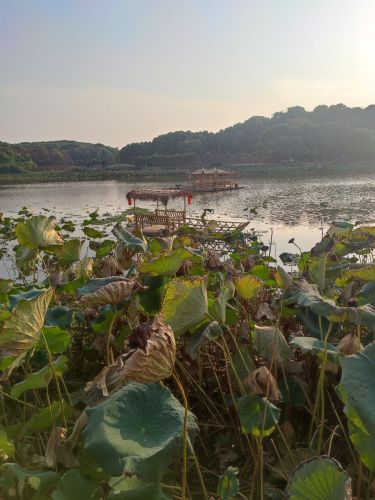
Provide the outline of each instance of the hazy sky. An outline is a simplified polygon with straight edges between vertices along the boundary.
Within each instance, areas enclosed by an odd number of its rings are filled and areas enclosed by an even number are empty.
[[[319,104],[344,103],[351,106],[365,106],[375,102],[375,0],[0,0],[0,140],[12,142],[31,140],[71,139],[121,146],[133,141],[148,140],[159,134],[176,130],[219,130],[256,114],[267,115],[295,104],[311,109]]]

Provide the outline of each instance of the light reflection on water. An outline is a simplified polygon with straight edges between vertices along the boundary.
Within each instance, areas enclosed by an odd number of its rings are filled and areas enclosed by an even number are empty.
[[[370,223],[375,222],[375,172],[356,175],[325,175],[321,172],[310,175],[292,175],[290,171],[283,173],[279,170],[275,175],[258,173],[240,180],[240,184],[245,187],[237,191],[194,195],[192,203],[188,208],[190,215],[200,216],[204,208],[214,208],[213,219],[218,216],[233,220],[250,218],[250,227],[261,233],[264,243],[269,244],[271,227],[276,246],[272,251],[272,255],[278,255],[284,251],[294,251],[287,242],[293,236],[303,250],[309,250],[321,236],[321,222],[326,230],[331,221],[337,219],[346,219],[353,222]],[[99,207],[99,214],[117,214],[128,207],[125,195],[130,190],[137,187],[174,186],[174,182],[133,183],[114,181],[71,182],[0,187],[0,213],[15,216],[21,207],[26,206],[33,214],[46,213],[43,208],[49,209],[58,220],[63,217],[81,220],[91,211]],[[181,201],[175,200],[170,207],[181,208]],[[151,203],[143,203],[142,207],[153,208]],[[255,209],[255,213],[251,213],[251,209]]]

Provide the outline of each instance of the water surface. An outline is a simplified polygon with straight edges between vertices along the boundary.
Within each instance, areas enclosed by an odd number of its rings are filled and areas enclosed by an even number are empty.
[[[204,208],[214,208],[213,218],[220,216],[229,219],[250,219],[250,227],[261,233],[265,244],[269,243],[271,232],[273,241],[272,254],[277,255],[284,251],[295,251],[287,242],[292,236],[304,250],[310,249],[321,236],[321,226],[326,229],[332,220],[342,219],[363,223],[375,223],[375,169],[371,172],[354,175],[347,172],[342,175],[328,174],[322,170],[307,172],[284,171],[280,169],[266,174],[259,171],[240,179],[240,184],[245,187],[237,191],[213,193],[194,196],[192,203],[188,208],[189,214],[200,216]],[[146,183],[142,182],[132,183],[116,181],[96,181],[94,182],[72,182],[8,186],[0,186],[0,213],[15,216],[21,207],[26,206],[33,214],[46,213],[43,209],[49,209],[58,220],[62,217],[72,217],[77,220],[82,220],[88,213],[97,208],[100,214],[117,214],[127,208],[126,192],[137,187],[172,186],[173,182]],[[179,200],[175,200],[170,207],[182,208]],[[152,208],[154,204],[144,203],[145,207]]]

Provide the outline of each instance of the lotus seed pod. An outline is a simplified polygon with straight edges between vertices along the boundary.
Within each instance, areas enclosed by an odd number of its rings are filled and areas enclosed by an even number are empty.
[[[347,355],[355,354],[355,353],[363,351],[363,347],[357,335],[353,334],[349,334],[347,335],[341,339],[337,346],[338,349],[343,353]]]
[[[119,275],[121,275],[123,270],[120,264],[116,258],[110,255],[108,255],[103,259],[100,271],[100,275],[103,277],[109,277]]]

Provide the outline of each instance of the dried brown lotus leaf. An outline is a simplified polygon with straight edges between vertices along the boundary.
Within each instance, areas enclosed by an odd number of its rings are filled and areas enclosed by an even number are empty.
[[[267,302],[262,302],[260,304],[256,314],[256,319],[260,320],[262,319],[266,319],[272,321],[276,320],[276,316]]]
[[[176,348],[175,337],[172,328],[164,322],[161,314],[155,316],[154,321],[145,323],[136,329],[138,337],[134,341],[135,347],[131,347],[129,351],[118,357],[115,363],[104,368],[100,374],[92,381],[87,384],[85,391],[89,393],[98,389],[104,396],[108,395],[110,391],[123,385],[130,380],[145,383],[157,382],[169,377],[172,373],[176,356]]]
[[[277,401],[282,397],[279,390],[275,379],[267,367],[263,366],[255,370],[250,373],[243,383],[245,388],[250,394],[259,395],[268,395],[268,399],[271,401]]]
[[[83,310],[83,312],[85,319],[90,321],[96,318],[98,315],[99,314],[97,310],[92,307],[88,306]]]
[[[208,257],[206,262],[206,266],[207,268],[212,270],[221,269],[223,268],[223,265],[219,257],[215,252],[211,251],[208,252]]]
[[[108,255],[102,260],[101,264],[100,275],[103,277],[109,277],[119,275],[121,275],[123,270],[118,260],[114,257],[110,255]]]
[[[74,455],[70,447],[66,442],[67,434],[67,429],[57,426],[53,426],[52,430],[46,445],[45,452],[45,462],[48,467],[55,467],[60,464],[67,468],[73,467],[77,467],[79,464]]]
[[[83,296],[81,300],[82,304],[87,305],[102,305],[111,304],[115,305],[120,303],[124,301],[132,292],[136,284],[135,280],[125,280],[117,281],[105,285],[97,289],[96,291]]]
[[[346,355],[350,355],[363,351],[363,347],[357,335],[353,334],[349,334],[347,335],[341,339],[337,346],[337,347],[342,353]]]

